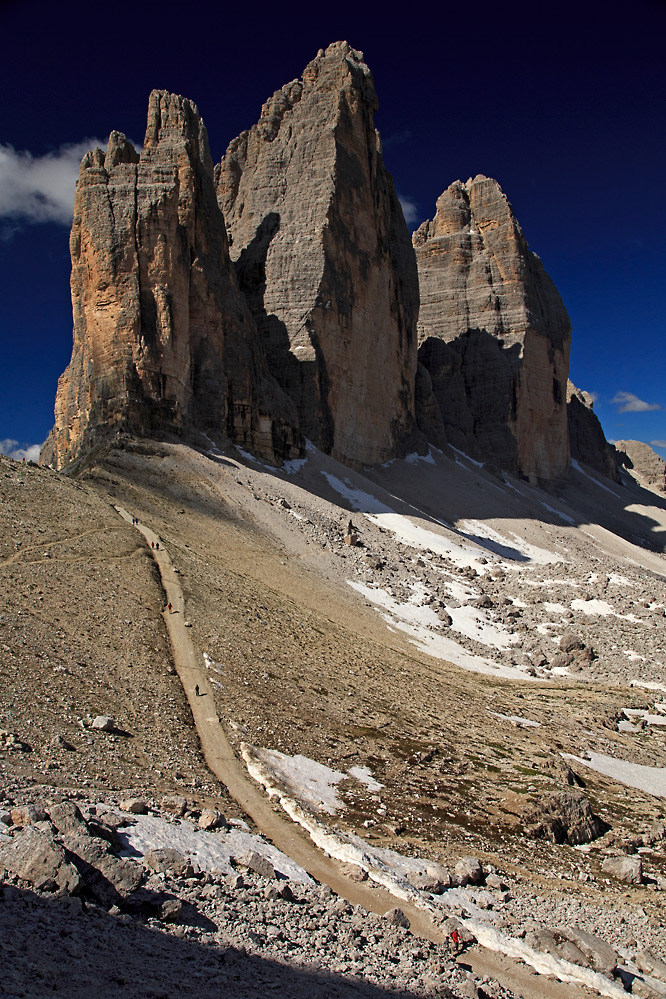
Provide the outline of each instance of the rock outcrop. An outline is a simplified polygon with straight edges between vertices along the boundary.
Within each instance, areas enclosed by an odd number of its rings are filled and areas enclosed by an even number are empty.
[[[435,218],[422,224],[413,237],[419,272],[421,307],[418,327],[419,358],[429,373],[450,444],[533,481],[556,479],[565,474],[569,464],[566,401],[571,324],[559,295],[537,256],[531,252],[507,199],[496,181],[479,175],[471,181],[454,183],[438,198]]]
[[[588,465],[598,472],[615,481],[619,481],[617,454],[616,449],[606,441],[601,425],[593,410],[593,399],[589,394],[576,388],[571,381],[567,383],[567,411],[571,457]]]
[[[414,395],[418,301],[417,271],[408,231],[390,176],[385,169],[373,120],[377,102],[373,81],[362,54],[341,41],[318,53],[299,79],[284,86],[264,105],[259,122],[232,142],[216,171],[218,200],[226,221],[239,280],[266,345],[271,371],[297,405],[303,433],[322,449],[343,461],[359,464],[379,463],[415,445]]]
[[[666,492],[666,463],[644,442],[632,440],[621,440],[615,442],[615,448],[618,455],[618,462],[640,485],[662,495]]]
[[[300,443],[293,406],[269,375],[254,322],[239,290],[229,257],[225,225],[214,194],[213,169],[205,127],[193,102],[163,91],[152,91],[144,147],[140,155],[122,133],[112,132],[106,153],[97,148],[84,156],[77,185],[71,241],[74,342],[71,363],[59,381],[55,410],[55,425],[41,459],[61,468],[94,443],[119,429],[150,435],[193,428],[228,436],[269,459],[297,453]]]

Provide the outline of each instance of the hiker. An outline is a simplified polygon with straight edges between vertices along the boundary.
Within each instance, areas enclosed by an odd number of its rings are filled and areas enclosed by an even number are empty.
[[[195,685],[195,696],[198,697],[200,696],[200,692],[199,687],[198,685]]]
[[[156,547],[157,550],[159,550],[159,542],[157,542],[155,547]]]
[[[168,612],[171,613],[172,613],[172,605],[169,601],[168,606]]]
[[[151,542],[151,549],[154,549],[155,547],[155,546],[154,542]]]

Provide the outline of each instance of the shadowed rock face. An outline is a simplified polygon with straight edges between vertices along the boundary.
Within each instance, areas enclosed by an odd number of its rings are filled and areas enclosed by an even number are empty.
[[[419,359],[429,372],[448,438],[454,446],[535,481],[556,479],[567,472],[569,461],[566,400],[571,324],[558,292],[537,257],[529,249],[509,203],[496,181],[479,175],[473,181],[453,183],[438,199],[435,218],[422,224],[414,235],[420,286]]]
[[[618,469],[618,455],[616,449],[606,441],[601,425],[593,410],[593,399],[589,394],[577,389],[570,380],[567,386],[567,407],[571,457],[588,465],[600,473],[616,481],[620,481]]]
[[[240,292],[229,256],[224,222],[215,197],[212,166],[205,127],[192,101],[157,90],[150,96],[145,144],[140,155],[120,132],[111,135],[107,152],[96,149],[84,156],[78,181],[70,246],[72,261],[71,287],[74,319],[74,342],[71,363],[60,379],[55,408],[55,425],[41,458],[61,468],[89,446],[119,429],[148,434],[192,428],[225,435],[270,459],[298,452],[295,409],[270,377],[252,317]]]
[[[272,372],[297,405],[303,433],[324,450],[347,462],[368,464],[387,460],[414,443],[414,388],[416,369],[417,272],[409,235],[389,174],[385,170],[373,121],[377,103],[373,80],[361,54],[342,41],[318,53],[299,79],[284,86],[264,105],[259,123],[233,141],[216,171],[217,196],[231,235],[231,250],[240,283],[264,339]]]

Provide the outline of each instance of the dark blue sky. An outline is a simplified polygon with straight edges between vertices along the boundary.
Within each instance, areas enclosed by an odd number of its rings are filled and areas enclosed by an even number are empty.
[[[393,8],[383,4],[338,5],[333,12],[313,3],[224,5],[105,5],[0,0],[0,30],[4,39],[0,144],[40,157],[89,137],[105,138],[113,127],[142,142],[149,90],[158,86],[194,99],[207,123],[214,160],[219,160],[229,140],[256,121],[262,104],[276,88],[299,75],[319,48],[343,37],[362,51],[374,75],[381,107],[375,120],[384,140],[385,159],[401,196],[413,203],[416,223],[433,216],[436,197],[453,181],[481,173],[496,177],[512,203],[529,242],[558,286],[573,323],[571,380],[599,397],[595,407],[609,438],[633,438],[666,443],[665,332],[664,286],[666,211],[664,195],[666,66],[666,2],[654,0],[614,3],[441,3],[434,14],[420,3]],[[23,217],[10,217],[12,174],[27,164],[7,154],[0,162],[0,328],[4,362],[0,368],[0,436],[26,444],[41,443],[50,429],[57,380],[71,352],[68,228],[64,223],[30,223]]]

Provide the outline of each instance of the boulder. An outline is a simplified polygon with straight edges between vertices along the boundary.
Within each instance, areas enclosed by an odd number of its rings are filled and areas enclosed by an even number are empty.
[[[475,857],[463,857],[455,866],[454,871],[460,885],[464,886],[470,884],[476,885],[482,883],[484,879],[484,870],[479,860]]]
[[[99,715],[94,718],[91,724],[91,727],[105,732],[113,732],[115,727],[115,722],[113,716],[103,715]]]
[[[635,963],[639,970],[666,983],[666,962],[653,954],[648,949],[643,949],[636,954]]]
[[[385,921],[392,925],[408,929],[410,928],[410,921],[403,911],[399,907],[395,907],[388,910],[384,915]]]
[[[85,891],[106,908],[119,903],[134,893],[143,882],[144,872],[141,866],[133,861],[112,855],[108,842],[85,835],[63,836],[63,843],[72,862],[77,868]]]
[[[561,932],[585,955],[593,968],[603,974],[609,975],[614,972],[619,960],[615,951],[599,937],[577,927],[571,927]]]
[[[610,874],[621,881],[632,884],[638,884],[642,883],[642,862],[640,856],[624,856],[620,857],[609,857],[604,859],[602,863],[602,870]]]
[[[607,824],[592,812],[587,798],[581,792],[564,791],[542,796],[537,802],[526,803],[521,817],[527,835],[536,838],[544,838],[556,843],[567,843],[571,845],[577,845],[589,842],[601,836],[608,828]]]
[[[181,796],[167,796],[162,799],[161,803],[161,807],[163,810],[179,817],[183,816],[187,807],[187,802],[185,798]]]
[[[132,814],[143,815],[148,814],[149,810],[149,805],[144,799],[126,799],[120,802],[120,808],[125,812]]]
[[[237,862],[252,870],[260,876],[269,879],[274,879],[276,875],[274,868],[268,859],[255,851],[249,850],[237,857]]]
[[[227,823],[223,814],[215,810],[209,809],[203,809],[199,818],[198,824],[201,829],[208,831],[226,827]]]
[[[62,847],[56,840],[52,831],[44,828],[28,825],[15,835],[10,843],[0,847],[0,867],[3,867],[42,890],[62,890],[71,893],[79,889],[81,880],[75,866],[69,862]]]
[[[45,810],[40,806],[30,804],[28,805],[15,807],[10,810],[11,823],[15,826],[28,826],[44,820],[47,816]]]
[[[193,868],[189,861],[177,850],[170,848],[158,848],[147,851],[143,859],[145,866],[157,873],[169,873],[181,877],[190,877],[193,873]]]
[[[52,824],[61,835],[87,835],[88,829],[85,820],[77,805],[69,800],[49,807],[49,817]]]
[[[582,638],[578,635],[569,631],[563,633],[560,640],[559,647],[561,652],[566,653],[570,653],[578,650],[582,650],[585,648],[585,644]]]

